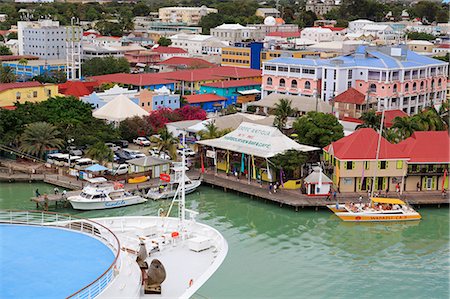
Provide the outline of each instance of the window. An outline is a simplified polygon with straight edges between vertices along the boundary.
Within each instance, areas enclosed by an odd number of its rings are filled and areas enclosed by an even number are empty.
[[[352,79],[352,74],[353,74],[352,70],[348,70],[348,79]]]
[[[369,88],[369,91],[372,92],[376,92],[376,88],[377,90],[376,85],[377,84],[374,84],[372,83]]]
[[[431,89],[434,89],[435,84],[435,80],[433,79],[431,82]]]
[[[402,169],[403,167],[403,161],[402,160],[398,160],[396,164],[396,168],[398,169]]]
[[[278,69],[278,71],[283,72],[288,72],[288,67],[283,67],[279,66]]]
[[[405,92],[408,92],[409,90],[409,84],[407,83],[406,82],[405,86],[404,90],[405,88]]]
[[[307,89],[311,89],[311,83],[308,81],[305,82],[305,87],[303,88]]]
[[[273,81],[271,77],[268,77],[267,80],[267,85],[271,86],[273,83]]]
[[[420,89],[423,90],[424,88],[424,84],[423,80],[420,84]]]
[[[291,67],[290,70],[290,72],[296,73],[300,73],[301,71],[301,69],[299,68],[295,68]]]
[[[280,87],[285,87],[285,79],[280,79],[279,84]]]
[[[18,101],[21,97],[21,94],[22,93],[18,92],[16,94],[16,98]]]
[[[414,91],[417,89],[417,85],[416,82],[414,82],[412,88],[413,92]]]
[[[141,103],[141,106],[144,107],[145,103],[143,103],[145,102]]]
[[[33,97],[36,98],[37,98],[38,94],[38,92],[37,91],[33,91]]]
[[[345,169],[350,170],[354,169],[354,162],[350,161],[346,161],[344,165]]]
[[[393,87],[393,92],[397,92],[397,84],[394,84]]]
[[[370,166],[370,162],[369,161],[365,161],[364,164],[364,169],[367,170],[368,170]]]
[[[442,81],[440,77],[438,80],[438,87],[441,87],[442,83]]]
[[[378,166],[379,166],[379,169],[387,169],[388,165],[388,162],[386,161],[380,161]]]
[[[292,80],[291,83],[291,88],[297,88],[297,81],[296,80]]]
[[[333,78],[335,81],[337,76],[337,71],[335,70],[334,69]]]
[[[304,69],[306,68],[302,69],[302,73],[305,74],[315,74],[315,70],[313,69]]]
[[[270,65],[266,65],[265,68],[265,70],[274,71],[276,71],[276,66]]]

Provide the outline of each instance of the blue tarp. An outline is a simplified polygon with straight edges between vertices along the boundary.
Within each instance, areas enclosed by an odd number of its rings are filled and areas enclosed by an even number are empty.
[[[85,171],[97,172],[100,171],[108,170],[108,168],[103,166],[99,164],[95,164],[85,169]]]

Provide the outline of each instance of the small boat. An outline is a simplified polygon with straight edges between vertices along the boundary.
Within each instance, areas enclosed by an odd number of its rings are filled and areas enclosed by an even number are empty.
[[[128,183],[133,184],[145,182],[150,178],[147,176],[140,176],[138,177],[128,179]]]
[[[138,195],[135,195],[123,189],[123,185],[119,183],[106,182],[91,183],[84,187],[80,195],[68,197],[68,200],[74,209],[83,210],[94,210],[114,208],[137,204],[146,202],[148,200]]]
[[[343,221],[362,222],[402,221],[421,220],[421,215],[410,206],[403,201],[395,198],[384,198],[372,197],[370,205],[361,203],[351,204],[348,203],[344,204],[326,205],[331,210]]]
[[[178,166],[174,166],[172,169],[174,173],[173,175],[163,174],[160,175],[161,183],[158,187],[150,189],[144,197],[148,198],[155,200],[161,199],[172,198],[176,195],[178,187],[180,183],[183,176],[181,175],[182,167]],[[201,184],[201,180],[193,180],[189,179],[185,174],[184,177],[184,185],[185,195],[194,192]]]

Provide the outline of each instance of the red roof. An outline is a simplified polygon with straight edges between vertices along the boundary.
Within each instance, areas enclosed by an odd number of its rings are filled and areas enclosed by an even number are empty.
[[[330,29],[332,31],[341,31],[347,28],[341,27],[325,26],[313,26],[313,28],[323,28]]]
[[[31,60],[38,60],[39,58],[40,57],[29,55],[0,55],[0,61],[13,61],[22,59]]]
[[[324,148],[324,150],[334,155],[338,160],[375,160],[376,158],[377,147],[379,135],[376,131],[370,128],[363,128],[356,131],[350,135],[342,138]],[[407,159],[408,155],[404,152],[401,149],[398,145],[392,144],[382,137],[380,145],[379,159]]]
[[[340,94],[334,98],[334,102],[346,103],[357,104],[363,104],[365,100],[365,95],[353,88],[348,88],[348,89]]]
[[[356,118],[344,116],[341,120],[344,121],[356,123],[361,124],[365,122],[361,120]]]
[[[232,80],[216,82],[212,83],[202,84],[202,86],[220,88],[240,87],[244,86],[248,86],[261,85],[261,83],[250,79],[243,79],[241,80]]]
[[[447,49],[450,48],[450,44],[440,44],[436,46],[438,47],[436,48],[443,48]]]
[[[183,97],[187,100],[187,102],[191,104],[196,103],[214,102],[218,101],[222,101],[226,100],[226,98],[213,94],[205,93],[207,94],[188,95]]]
[[[227,66],[220,66],[208,68],[184,70],[180,71],[157,73],[135,74],[118,73],[91,77],[92,79],[97,81],[100,83],[111,82],[116,83],[129,84],[137,86],[142,86],[173,83],[177,81],[195,82],[196,81],[218,81],[228,79],[236,79],[260,77],[261,75],[261,70]]]
[[[158,63],[158,64],[167,65],[178,66],[191,67],[204,68],[211,67],[215,66],[215,65],[205,60],[199,58],[179,57],[172,57],[170,58],[165,60]]]
[[[188,52],[182,48],[174,47],[159,46],[151,49],[154,52],[165,54],[177,54],[175,53],[182,54],[180,53],[184,54]]]
[[[4,107],[0,107],[0,109],[10,110],[13,111],[11,110],[16,110],[17,107],[15,106],[2,106]]]
[[[44,85],[37,81],[31,81],[27,82],[22,82],[6,83],[0,84],[0,92],[5,91],[11,89],[22,88],[37,87],[42,85]]]
[[[385,111],[385,116],[384,125],[389,128],[392,127],[394,119],[397,117],[407,117],[408,115],[408,114],[402,111],[403,110],[389,110]],[[381,112],[377,112],[377,114],[381,114]]]
[[[296,37],[300,37],[300,31],[295,31],[293,32],[271,32],[266,35],[267,36],[275,36],[285,38]]]
[[[447,131],[416,131],[412,136],[396,145],[410,157],[409,163],[450,163],[450,159],[449,155],[450,151],[450,138]]]
[[[58,85],[58,87],[59,93],[70,96],[80,97],[85,96],[91,94],[94,90],[95,87],[99,86],[99,83],[95,81],[88,81],[84,82],[80,81],[68,81],[66,82]]]
[[[91,79],[96,81],[100,83],[100,84],[105,83],[119,83],[138,86],[147,86],[154,85],[175,83],[175,81],[162,78],[156,74],[152,74],[148,73],[144,74],[136,74],[120,73],[111,74],[96,76],[91,77]]]

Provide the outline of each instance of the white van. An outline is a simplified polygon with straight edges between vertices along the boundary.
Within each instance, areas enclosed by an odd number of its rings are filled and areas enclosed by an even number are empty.
[[[96,163],[91,159],[89,158],[82,158],[75,161],[75,165],[74,168],[78,170],[83,170],[88,167]]]
[[[115,175],[120,175],[127,174],[129,169],[129,165],[127,164],[114,164],[112,169],[110,170],[109,171],[110,174]]]

